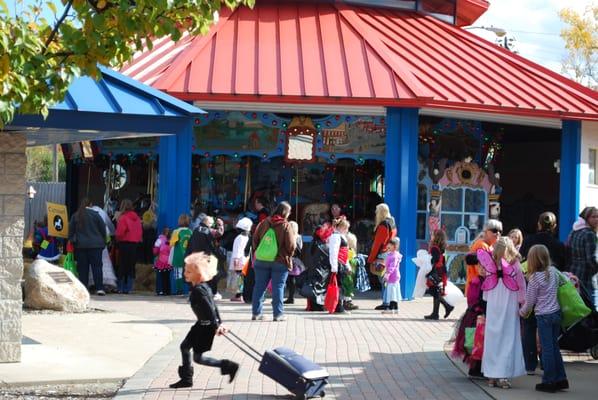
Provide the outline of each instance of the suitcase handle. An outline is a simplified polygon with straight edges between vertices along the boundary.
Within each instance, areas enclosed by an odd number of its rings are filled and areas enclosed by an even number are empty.
[[[253,359],[259,363],[261,362],[262,354],[260,353],[254,348],[241,338],[231,331],[227,331],[229,332],[223,336],[243,352]],[[246,348],[243,347],[228,336],[229,334],[244,345]]]

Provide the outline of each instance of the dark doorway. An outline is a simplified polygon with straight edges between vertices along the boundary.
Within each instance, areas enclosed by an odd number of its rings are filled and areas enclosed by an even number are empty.
[[[501,218],[506,233],[513,228],[520,228],[525,235],[535,232],[538,215],[545,211],[553,211],[558,217],[559,185],[559,175],[555,166],[555,162],[560,159],[561,137],[561,131],[557,129],[542,128],[514,125],[502,125],[503,139],[503,147],[497,159],[496,169],[500,176],[500,182],[502,187],[501,204]]]

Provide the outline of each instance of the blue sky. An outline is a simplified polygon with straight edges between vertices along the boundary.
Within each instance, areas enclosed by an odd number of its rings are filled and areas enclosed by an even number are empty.
[[[493,26],[502,28],[516,38],[519,54],[535,62],[545,66],[557,72],[561,72],[561,62],[566,53],[564,43],[559,34],[563,26],[558,16],[559,10],[566,7],[582,12],[590,4],[596,4],[598,0],[492,0],[489,10],[476,22],[474,26]],[[495,37],[494,33],[478,29],[474,29],[471,31],[492,41]]]

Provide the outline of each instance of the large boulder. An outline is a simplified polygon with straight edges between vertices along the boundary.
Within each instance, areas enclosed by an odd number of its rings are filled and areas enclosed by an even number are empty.
[[[69,271],[54,265],[44,260],[36,260],[25,272],[24,277],[25,305],[30,308],[37,309],[46,309],[69,312],[83,312],[87,310],[90,300],[89,293],[82,283]]]

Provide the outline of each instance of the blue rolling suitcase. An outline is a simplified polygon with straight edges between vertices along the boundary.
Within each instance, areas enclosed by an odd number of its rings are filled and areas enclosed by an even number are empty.
[[[263,356],[244,341],[233,333],[228,333],[247,347],[253,354],[236,343],[229,338],[235,345],[255,360],[260,362],[259,371],[283,386],[295,395],[297,400],[302,400],[317,397],[325,397],[324,387],[328,382],[329,374],[325,369],[297,353],[291,349],[285,347],[281,347],[266,351]]]

